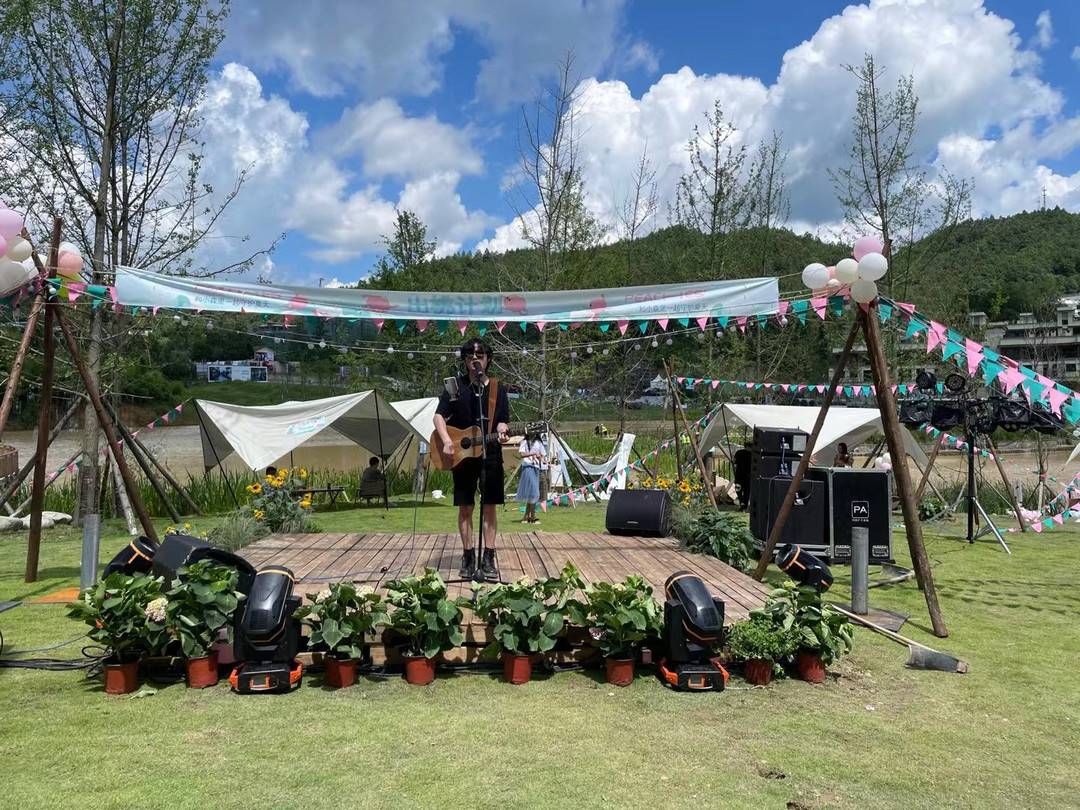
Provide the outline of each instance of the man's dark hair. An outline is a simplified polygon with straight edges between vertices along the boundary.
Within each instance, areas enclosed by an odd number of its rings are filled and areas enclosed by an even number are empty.
[[[471,338],[463,343],[459,351],[459,358],[464,362],[475,351],[483,352],[488,357],[489,363],[493,355],[492,349],[486,342],[479,338]]]
[[[265,473],[268,476],[276,476],[278,471],[276,467],[272,466],[267,466]]]
[[[380,458],[376,456],[372,456],[369,460],[369,467],[377,467],[380,463]]]

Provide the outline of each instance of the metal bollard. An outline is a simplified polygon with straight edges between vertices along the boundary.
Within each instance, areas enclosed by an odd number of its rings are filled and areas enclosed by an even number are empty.
[[[851,539],[852,550],[851,575],[851,611],[858,615],[868,615],[868,577],[869,555],[869,529],[865,527],[853,527]]]
[[[100,532],[100,516],[96,513],[89,513],[84,516],[82,552],[80,571],[80,589],[84,590],[94,585],[97,579],[97,570],[99,558]]]

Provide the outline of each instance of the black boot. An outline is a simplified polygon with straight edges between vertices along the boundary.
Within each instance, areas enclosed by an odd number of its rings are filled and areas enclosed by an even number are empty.
[[[484,548],[480,571],[482,578],[488,581],[496,581],[498,577],[496,568],[495,553],[495,549]]]
[[[471,580],[475,574],[476,566],[475,551],[472,547],[463,551],[462,562],[459,571],[460,578],[466,580]]]

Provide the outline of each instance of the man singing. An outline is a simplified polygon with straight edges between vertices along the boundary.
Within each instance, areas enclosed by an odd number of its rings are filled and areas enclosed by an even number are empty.
[[[456,397],[446,390],[441,393],[434,418],[434,424],[445,455],[452,455],[455,447],[447,431],[447,426],[462,429],[482,426],[485,434],[496,434],[500,442],[505,442],[508,434],[509,404],[505,388],[486,376],[492,353],[490,347],[480,339],[470,339],[460,348],[460,357],[467,373],[458,376]],[[465,459],[453,468],[454,503],[458,508],[458,527],[463,547],[460,577],[470,579],[475,575],[477,562],[472,537],[472,523],[476,491],[480,487],[482,468],[484,473],[481,495],[484,551],[479,570],[482,578],[494,581],[497,577],[495,554],[497,519],[496,506],[504,503],[504,476],[501,444],[488,445],[486,466],[481,458]]]

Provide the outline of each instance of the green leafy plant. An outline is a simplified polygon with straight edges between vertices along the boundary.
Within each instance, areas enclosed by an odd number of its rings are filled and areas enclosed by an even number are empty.
[[[462,617],[462,600],[452,600],[448,598],[446,585],[434,569],[428,568],[422,576],[411,576],[386,583],[387,601],[394,609],[390,615],[390,626],[407,639],[407,652],[411,655],[432,658],[442,651],[451,649],[462,644],[464,637],[461,627]]]
[[[270,531],[266,524],[255,519],[254,515],[248,510],[234,510],[224,516],[221,523],[209,531],[207,538],[210,543],[216,547],[231,551],[235,551],[266,535]]]
[[[940,498],[931,495],[923,498],[918,505],[918,513],[920,521],[925,521],[939,516],[945,511],[945,504]]]
[[[389,621],[387,607],[379,595],[370,589],[361,590],[352,582],[337,582],[317,594],[307,594],[310,603],[300,608],[295,615],[311,628],[310,642],[314,648],[347,659],[362,659],[365,653],[365,635],[376,627],[385,626]]]
[[[774,672],[778,674],[784,672],[779,663],[791,657],[797,649],[798,640],[794,632],[775,625],[765,616],[753,616],[749,620],[736,623],[729,630],[727,638],[727,646],[730,656],[736,661],[763,660],[773,663]]]
[[[292,493],[295,488],[306,488],[309,474],[304,467],[294,469],[282,468],[274,475],[266,475],[263,479],[248,486],[247,491],[253,495],[251,503],[251,513],[255,520],[265,525],[270,532],[304,533],[315,530],[310,517],[311,495],[297,496]]]
[[[179,640],[183,654],[187,659],[206,656],[220,629],[230,621],[243,595],[236,591],[238,571],[206,559],[179,569],[178,575],[167,595],[168,603],[166,608],[167,624],[170,634]]]
[[[820,593],[814,588],[805,586],[801,587],[789,580],[770,593],[763,608],[752,612],[752,617],[766,619],[776,628],[794,633],[797,649],[820,654],[824,664],[829,665],[851,651],[854,637],[853,629],[848,619],[823,601]]]
[[[473,611],[493,628],[494,639],[483,654],[491,656],[501,651],[517,655],[548,651],[554,647],[557,635],[562,631],[568,615],[573,593],[584,586],[580,574],[572,564],[567,563],[560,576],[534,581],[523,579],[513,583],[483,588],[477,592]]]
[[[605,656],[613,658],[628,658],[639,645],[648,638],[659,635],[662,625],[662,610],[652,595],[652,588],[641,576],[631,575],[622,583],[594,582],[586,589],[584,604],[569,603],[569,610],[573,623],[588,627]]]
[[[161,579],[141,574],[127,575],[117,571],[81,593],[78,601],[69,605],[68,616],[82,621],[90,626],[89,637],[107,648],[112,659],[118,662],[133,660],[164,645],[166,631]]]
[[[753,561],[753,538],[743,518],[735,513],[717,510],[711,504],[695,509],[680,509],[674,522],[674,534],[689,551],[715,557],[740,570],[747,571]]]

